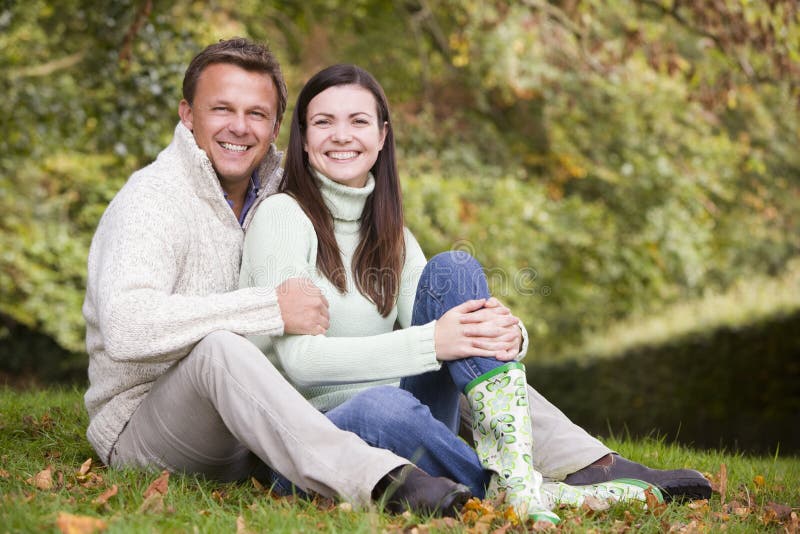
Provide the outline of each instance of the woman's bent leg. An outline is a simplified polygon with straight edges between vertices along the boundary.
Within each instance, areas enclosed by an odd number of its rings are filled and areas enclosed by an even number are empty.
[[[438,372],[406,379],[400,385],[412,392],[429,405],[437,418],[445,422],[453,432],[457,431],[460,393],[466,393],[473,413],[473,430],[478,456],[483,466],[493,472],[488,490],[493,495],[505,490],[509,502],[520,514],[557,523],[559,518],[547,509],[541,493],[542,476],[533,469],[532,454],[531,422],[528,406],[524,365],[515,363],[507,364],[492,358],[472,357],[449,362]],[[423,324],[439,318],[450,309],[468,300],[490,298],[487,282],[481,264],[468,254],[458,250],[436,255],[426,266],[418,285],[412,320],[412,324]]]
[[[434,256],[427,264],[421,276],[417,289],[412,319],[412,325],[421,325],[437,319],[452,308],[469,300],[491,297],[481,264],[467,253],[460,251],[449,251]],[[492,358],[474,357],[448,362],[439,371],[405,378],[401,381],[401,388],[409,391],[423,403],[430,407],[432,414],[456,434],[458,429],[460,396],[468,382],[504,364]]]
[[[490,474],[484,470],[474,450],[431,415],[430,409],[408,392],[392,386],[379,386],[364,390],[346,402],[325,414],[338,428],[353,432],[370,445],[388,450],[411,461],[432,476],[444,476],[468,486],[475,496],[483,497]]]

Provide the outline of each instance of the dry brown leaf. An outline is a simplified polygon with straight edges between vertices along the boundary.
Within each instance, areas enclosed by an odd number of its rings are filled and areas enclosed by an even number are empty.
[[[455,518],[449,517],[440,518],[433,519],[429,522],[430,528],[443,529],[454,529],[458,526],[458,522]]]
[[[239,515],[236,520],[236,534],[255,534],[254,531],[247,528],[246,523],[243,516]]]
[[[27,483],[36,487],[42,490],[50,490],[53,488],[52,469],[50,465],[43,470],[38,473],[32,477],[26,480]]]
[[[792,507],[774,502],[770,502],[765,506],[765,510],[774,514],[775,518],[779,521],[785,521],[790,519],[792,514]]]
[[[800,520],[797,513],[793,511],[790,516],[790,520],[788,524],[789,525],[785,525],[785,531],[789,534],[796,534],[800,533]]]
[[[535,532],[542,531],[552,530],[556,529],[556,525],[555,525],[549,521],[544,520],[540,520],[533,523],[533,524],[530,530]]]
[[[658,498],[650,488],[647,488],[644,493],[645,493],[646,505],[647,510],[655,516],[659,516],[666,510],[667,506],[665,502],[660,502]]]
[[[164,470],[157,479],[152,482],[148,487],[143,494],[143,497],[148,498],[154,494],[162,495],[166,495],[168,488],[169,472],[166,470]]]
[[[162,513],[165,511],[164,496],[160,493],[154,492],[147,496],[138,509],[138,513]]]
[[[255,478],[251,476],[251,481],[256,491],[261,492],[261,493],[266,492],[266,490],[264,486]]]
[[[582,503],[581,507],[584,511],[591,512],[599,512],[604,511],[610,508],[610,504],[606,500],[600,499],[591,495],[587,495]]]
[[[63,534],[89,534],[100,531],[104,531],[107,527],[107,523],[101,519],[89,516],[75,515],[64,512],[60,512],[56,520],[56,525]]]
[[[92,458],[89,458],[82,464],[78,472],[78,475],[83,476],[85,476],[90,470],[92,466]]]
[[[8,478],[10,477],[10,473],[7,471],[3,469],[0,469],[0,478]]]
[[[506,534],[508,530],[508,529],[512,527],[512,525],[510,522],[506,522],[505,524],[500,527],[493,530],[491,534]]]
[[[105,505],[111,497],[117,495],[118,491],[118,487],[115,483],[111,488],[108,489],[92,501],[93,504],[98,505]]]
[[[686,504],[687,507],[693,510],[704,510],[708,508],[708,499],[701,499],[699,500],[692,501]]]

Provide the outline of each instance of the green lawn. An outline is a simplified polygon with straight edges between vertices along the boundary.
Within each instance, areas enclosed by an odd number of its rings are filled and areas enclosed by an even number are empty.
[[[87,420],[80,391],[57,389],[22,392],[6,388],[0,390],[0,532],[59,532],[59,522],[65,532],[71,515],[100,519],[107,532],[383,532],[495,532],[523,532],[535,525],[515,525],[487,503],[473,503],[458,520],[439,520],[423,517],[386,515],[377,510],[351,511],[347,503],[334,503],[321,499],[313,502],[274,497],[266,490],[251,483],[221,484],[173,474],[160,491],[148,490],[160,473],[108,470],[101,466],[83,435]],[[719,451],[698,451],[652,439],[641,441],[609,439],[608,444],[627,456],[655,467],[694,467],[708,474],[721,489],[708,503],[676,504],[650,511],[637,504],[617,505],[603,511],[564,509],[558,511],[564,520],[558,528],[566,532],[616,532],[637,531],[714,532],[725,528],[729,532],[800,532],[800,459],[793,457],[751,457]],[[91,468],[84,462],[92,458]]]

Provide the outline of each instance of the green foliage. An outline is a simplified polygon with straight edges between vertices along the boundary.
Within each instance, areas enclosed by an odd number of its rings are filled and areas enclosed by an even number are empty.
[[[73,353],[82,350],[81,305],[89,240],[104,207],[132,170],[150,161],[168,141],[175,123],[183,70],[194,53],[219,38],[246,34],[270,42],[283,64],[292,96],[312,72],[332,62],[356,62],[377,74],[392,103],[400,151],[408,223],[429,255],[454,246],[472,251],[487,267],[494,289],[530,327],[536,357],[556,356],[624,317],[648,315],[681,300],[727,288],[755,274],[775,275],[800,251],[800,90],[800,16],[794,3],[621,0],[544,1],[412,0],[219,1],[215,3],[71,0],[57,4],[36,0],[0,6],[0,88],[6,96],[0,105],[0,247],[0,315],[4,324],[23,325],[48,336]]]
[[[528,364],[528,375],[534,387],[568,414],[580,426],[597,433],[624,430],[634,436],[648,435],[657,423],[660,432],[670,438],[701,447],[725,447],[730,449],[764,452],[778,450],[791,454],[800,452],[800,428],[797,424],[800,400],[800,310],[788,315],[781,314],[736,328],[724,326],[673,338],[661,344],[634,346],[623,353],[602,358],[588,358],[581,366],[571,362],[558,365]]]

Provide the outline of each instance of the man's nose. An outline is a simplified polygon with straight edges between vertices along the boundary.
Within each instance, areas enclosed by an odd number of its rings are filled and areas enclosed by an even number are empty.
[[[237,113],[232,116],[228,125],[229,130],[236,135],[245,135],[249,128],[248,124],[247,119],[243,113]]]

